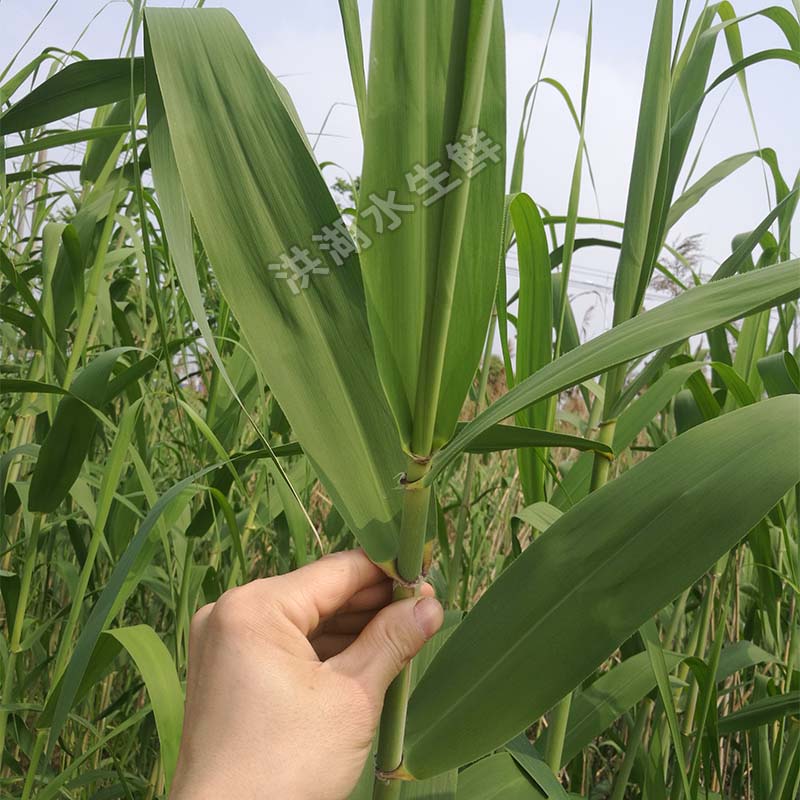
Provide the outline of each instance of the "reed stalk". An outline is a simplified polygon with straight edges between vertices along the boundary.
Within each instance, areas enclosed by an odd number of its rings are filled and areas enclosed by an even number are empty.
[[[21,644],[26,612],[32,586],[32,578],[37,556],[40,532],[44,521],[44,514],[34,514],[26,547],[22,573],[20,579],[19,590],[9,646],[9,653],[6,667],[0,712],[0,743],[5,742],[5,737],[10,704],[13,700],[14,694],[15,674],[17,666],[17,659],[21,651]]]
[[[394,601],[410,598],[418,594],[422,568],[431,490],[429,486],[424,486],[422,480],[429,470],[428,462],[409,458],[403,481],[404,497],[403,501],[400,544],[397,562],[397,570],[404,583],[396,583],[393,594]],[[403,743],[411,677],[411,663],[409,662],[391,684],[386,694],[380,721],[376,759],[376,775],[373,792],[373,800],[391,800],[398,797],[401,789],[401,780],[386,777],[401,768],[403,759]]]

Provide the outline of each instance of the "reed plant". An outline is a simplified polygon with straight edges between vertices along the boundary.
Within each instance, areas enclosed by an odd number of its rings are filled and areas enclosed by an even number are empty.
[[[540,73],[523,109],[506,109],[503,9],[500,0],[375,0],[366,68],[358,4],[340,0],[342,26],[365,151],[351,207],[337,205],[287,90],[262,62],[234,17],[224,10],[147,8],[134,1],[120,59],[87,60],[78,52],[48,48],[26,65],[9,64],[0,78],[3,216],[0,225],[0,302],[2,343],[0,542],[4,629],[0,639],[2,794],[23,798],[156,797],[168,793],[180,738],[189,620],[195,608],[256,575],[281,573],[329,551],[359,545],[394,581],[399,600],[430,579],[450,607],[445,627],[391,685],[374,750],[352,798],[602,798],[795,798],[800,784],[800,674],[798,664],[800,413],[797,325],[800,261],[792,257],[791,234],[800,183],[784,179],[776,152],[760,145],[695,176],[701,110],[720,87],[736,81],[751,107],[746,74],[765,60],[800,64],[800,27],[796,11],[774,6],[739,17],[728,2],[673,8],[673,0],[655,1],[624,219],[581,217],[594,13],[589,4],[581,97]],[[754,158],[762,163],[774,203],[710,276],[668,267],[673,230],[686,211]],[[559,91],[576,121],[576,154],[563,173],[571,188],[566,212],[553,215],[521,189],[535,91],[546,82]],[[576,251],[617,250],[612,329],[582,342],[567,289]],[[775,48],[745,55],[740,32],[759,15],[774,28]],[[643,299],[656,275],[675,287],[675,298],[647,311]],[[513,248],[520,264],[519,297],[508,294],[504,262]],[[79,165],[60,156],[76,142],[87,143]],[[711,75],[714,51],[725,51],[731,65]],[[507,135],[506,118],[522,111],[516,137]],[[615,238],[583,235],[601,225]]]

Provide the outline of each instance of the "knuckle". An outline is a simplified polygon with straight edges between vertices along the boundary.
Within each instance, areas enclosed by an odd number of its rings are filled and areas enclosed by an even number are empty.
[[[288,580],[289,575],[283,575],[267,579],[262,588],[260,607],[260,614],[265,620],[277,623],[281,620],[299,618],[302,614],[303,610],[313,605],[313,599],[309,595],[309,589],[301,582]]]
[[[201,628],[208,619],[214,607],[215,603],[208,603],[197,610],[192,616],[190,623],[190,634],[195,636],[199,635]]]
[[[210,619],[217,630],[223,632],[238,631],[247,624],[248,609],[246,601],[242,594],[241,590],[238,588],[225,591],[214,605]]]
[[[354,570],[354,565],[352,559],[348,557],[346,552],[329,553],[321,559],[325,564],[326,579],[334,585],[346,579],[349,579]]]

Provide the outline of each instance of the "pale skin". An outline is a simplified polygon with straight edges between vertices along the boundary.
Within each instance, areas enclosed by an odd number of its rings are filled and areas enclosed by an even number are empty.
[[[185,716],[180,752],[170,795],[171,800],[250,800],[275,797],[285,800],[345,800],[352,791],[370,754],[386,691],[391,681],[441,626],[444,612],[426,583],[420,597],[391,603],[392,583],[360,550],[333,554],[289,574],[255,581],[225,593],[216,603],[204,606],[195,615],[191,623]]]

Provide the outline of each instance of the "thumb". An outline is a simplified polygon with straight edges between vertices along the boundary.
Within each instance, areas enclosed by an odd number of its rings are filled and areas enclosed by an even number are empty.
[[[422,647],[441,627],[444,617],[442,606],[435,598],[423,597],[393,602],[378,613],[363,630],[354,643],[333,659],[342,670],[359,677],[365,687],[380,703],[391,682]]]

